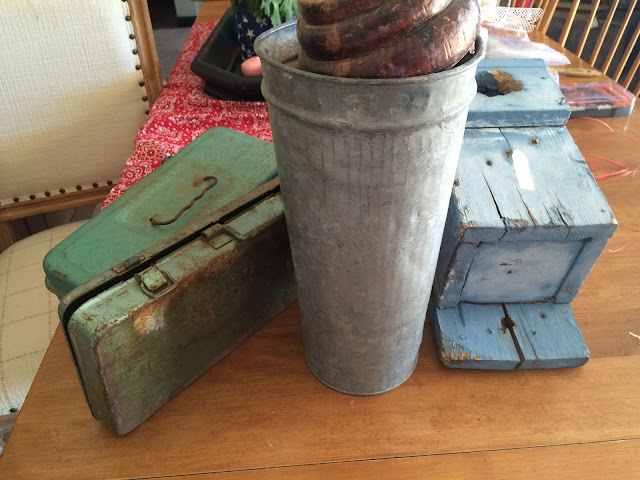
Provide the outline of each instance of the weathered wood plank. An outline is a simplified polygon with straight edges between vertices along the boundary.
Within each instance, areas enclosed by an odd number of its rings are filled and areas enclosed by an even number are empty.
[[[609,206],[566,127],[538,127],[529,128],[467,129],[465,135],[448,217],[441,251],[446,257],[440,259],[434,283],[438,307],[453,307],[459,301],[486,303],[553,300],[566,304],[574,298],[617,225]],[[458,253],[464,243],[482,244],[479,256],[472,247]],[[458,244],[457,250],[450,245],[454,242]],[[523,162],[528,165],[523,172]]]
[[[583,246],[555,296],[556,303],[568,303],[573,300],[580,290],[583,284],[608,242],[610,238],[596,238],[588,239],[583,242]]]
[[[477,70],[478,90],[483,91],[484,84],[488,83],[486,72],[490,70],[500,70],[505,71],[513,75],[514,79],[522,82],[524,88],[520,91],[515,91],[504,95],[488,96],[481,93],[476,96],[470,106],[467,121],[467,128],[496,127],[518,127],[548,125],[560,126],[566,124],[570,114],[570,108],[564,101],[564,96],[552,78],[543,60],[539,59],[502,59],[498,60],[483,60],[479,65]]]
[[[523,359],[518,368],[523,369],[544,369],[577,367],[585,364],[588,360],[590,355],[582,334],[576,322],[570,305],[566,304],[541,303],[537,304],[508,304],[504,306],[515,325],[512,329]]]
[[[436,304],[441,308],[449,308],[456,307],[460,299],[461,294],[465,284],[469,269],[473,262],[474,257],[477,251],[477,247],[475,244],[461,243],[455,251],[449,262],[443,266],[442,275],[436,274],[434,281],[434,292]],[[438,266],[437,272],[441,271]]]
[[[505,316],[504,311],[501,305],[477,305],[460,303],[457,308],[439,309],[431,301],[430,310],[439,356],[444,365],[450,368],[504,370],[513,370],[521,361],[509,330],[503,326],[502,320]]]
[[[493,201],[496,210],[506,228],[506,232],[499,241],[544,240],[558,240],[566,238],[569,230],[558,213],[552,208],[546,207],[556,199],[546,197],[546,191],[540,189],[539,185],[546,183],[554,171],[542,167],[539,161],[540,154],[536,152],[528,152],[527,158],[530,181],[534,186],[534,190],[525,190],[519,185],[524,179],[519,177],[515,169],[513,152],[521,149],[519,143],[515,144],[503,133],[503,129],[478,129],[466,131],[462,152],[466,157],[465,168],[478,170],[490,193],[485,202]],[[485,206],[476,201],[472,204],[460,206],[460,211],[468,216],[464,220],[470,223],[480,214],[479,210]],[[539,129],[525,129],[527,144],[532,138],[545,137],[549,132]],[[465,188],[476,188],[468,183],[455,191]],[[562,162],[558,162],[557,168],[562,168]]]
[[[531,196],[532,192],[522,190],[522,200],[530,210],[535,209],[538,201],[545,210],[559,218],[559,222],[567,225],[570,230],[566,240],[574,240],[594,237],[609,238],[616,230],[616,222],[606,199],[599,188],[587,164],[568,131],[563,127],[543,127],[539,128],[504,128],[500,130],[513,150],[520,150],[528,157],[538,192],[535,197]]]
[[[532,302],[552,299],[561,289],[567,275],[582,249],[582,242],[577,241],[569,242],[528,242],[509,242],[487,243],[480,245],[469,269],[464,287],[460,296],[460,301],[484,303],[517,302]]]
[[[477,166],[495,160],[500,153],[496,153],[504,150],[505,142],[498,129],[486,129],[481,131],[466,129],[453,188],[453,196],[459,212],[458,226],[463,235],[462,241],[467,243],[488,242],[497,241],[505,234],[506,228],[495,202],[490,187],[483,175],[483,171]]]
[[[560,239],[574,240],[606,235],[611,236],[615,230],[615,220],[606,200],[596,183],[584,159],[575,145],[571,136],[564,127],[558,128],[539,127],[535,128],[511,128],[466,130],[457,174],[458,184],[454,189],[462,224],[467,224],[475,228],[482,228],[487,223],[495,228],[499,225],[496,214],[506,226],[506,234],[500,237],[501,241],[519,241],[525,239],[555,240]],[[522,189],[515,169],[513,151],[522,151],[528,162],[533,189]],[[465,233],[465,240],[479,237],[482,231]],[[490,237],[479,239],[483,241],[493,241]],[[478,219],[482,221],[476,227]]]

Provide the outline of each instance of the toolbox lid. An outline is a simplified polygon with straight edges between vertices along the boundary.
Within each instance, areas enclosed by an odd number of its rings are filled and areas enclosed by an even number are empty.
[[[126,270],[146,260],[140,253],[161,242],[167,247],[204,227],[221,215],[220,210],[231,205],[236,200],[277,176],[273,144],[227,128],[217,127],[205,132],[157,169],[145,176],[124,192],[122,196],[49,252],[44,259],[48,287],[60,297],[108,270]]]

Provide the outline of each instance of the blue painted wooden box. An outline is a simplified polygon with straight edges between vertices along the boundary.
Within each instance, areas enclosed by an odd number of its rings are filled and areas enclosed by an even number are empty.
[[[442,360],[448,367],[502,369],[525,368],[553,368],[579,366],[588,361],[589,353],[568,303],[574,298],[617,225],[606,199],[598,187],[584,159],[564,125],[569,114],[559,89],[552,81],[542,61],[494,61],[480,64],[479,72],[500,70],[508,72],[523,83],[524,90],[494,97],[479,94],[471,107],[450,204],[433,288],[431,315]]]

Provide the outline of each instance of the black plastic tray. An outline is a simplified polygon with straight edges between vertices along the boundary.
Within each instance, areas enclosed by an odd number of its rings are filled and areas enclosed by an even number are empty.
[[[243,76],[240,69],[241,59],[234,17],[232,8],[229,8],[216,26],[191,64],[191,70],[197,75],[205,80],[204,92],[209,95],[223,100],[240,101],[264,101],[260,88],[262,76]]]

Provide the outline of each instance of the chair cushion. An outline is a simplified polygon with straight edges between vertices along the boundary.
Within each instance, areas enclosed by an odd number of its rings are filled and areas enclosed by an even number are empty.
[[[11,48],[0,48],[0,125],[0,158],[3,164],[0,179],[0,203],[11,204],[14,198],[29,202],[29,196],[59,195],[60,189],[74,192],[77,186],[92,188],[92,184],[106,185],[108,181],[117,182],[127,159],[131,153],[137,131],[147,118],[145,112],[149,107],[136,42],[127,1],[117,0],[68,0],[62,1],[40,0],[2,0],[0,19],[0,45]]]
[[[20,409],[39,366],[59,322],[57,313],[58,299],[46,289],[44,282],[45,277],[41,264],[46,253],[85,222],[80,221],[53,228],[31,236],[13,245],[0,254],[0,415],[8,414],[12,409]]]

